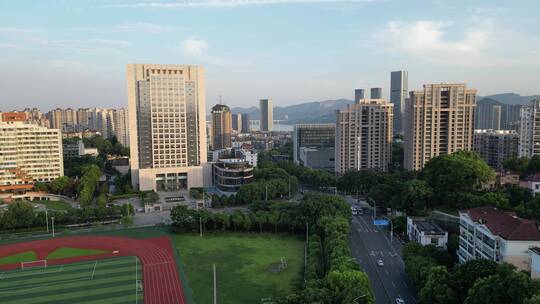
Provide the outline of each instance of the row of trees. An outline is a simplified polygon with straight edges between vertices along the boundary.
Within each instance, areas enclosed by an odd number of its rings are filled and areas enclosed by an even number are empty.
[[[407,274],[414,284],[418,293],[418,300],[420,304],[455,304],[459,303],[472,304],[495,303],[518,303],[535,304],[540,303],[540,280],[530,280],[529,275],[523,272],[516,271],[515,267],[509,264],[498,264],[493,261],[482,259],[473,260],[456,266],[452,266],[446,252],[431,246],[422,246],[414,241],[406,245],[402,251]]]
[[[93,208],[70,209],[59,211],[48,211],[49,221],[53,216],[55,219],[55,223],[59,226],[74,224],[89,223],[106,220],[117,219],[124,215],[133,214],[133,210],[127,211],[132,206],[126,205],[126,207],[109,206],[111,207],[100,206]],[[46,216],[44,211],[36,211],[31,202],[18,200],[8,205],[7,210],[0,214],[0,230],[28,229],[34,227],[46,227]]]
[[[265,202],[261,201],[250,204],[248,212],[236,211],[230,214],[224,213],[212,213],[202,209],[198,210],[189,209],[184,206],[174,207],[171,212],[172,226],[173,231],[198,231],[200,223],[204,230],[221,231],[242,231],[306,233],[306,227],[309,227],[309,236],[307,264],[305,270],[305,283],[298,287],[297,291],[280,300],[281,304],[319,303],[324,304],[352,303],[357,297],[357,303],[373,303],[373,297],[367,275],[358,270],[358,266],[352,258],[348,243],[348,238],[350,227],[350,207],[343,199],[335,196],[320,194],[308,193],[300,203],[284,202]]]

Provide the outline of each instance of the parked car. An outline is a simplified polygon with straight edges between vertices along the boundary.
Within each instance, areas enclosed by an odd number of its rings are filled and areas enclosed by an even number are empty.
[[[377,265],[380,267],[383,267],[384,265],[384,263],[382,259],[378,259],[377,261]]]
[[[401,298],[399,297],[395,299],[395,304],[405,304],[405,301]]]

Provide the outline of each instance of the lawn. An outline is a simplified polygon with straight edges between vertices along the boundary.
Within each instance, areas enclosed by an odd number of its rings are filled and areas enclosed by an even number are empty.
[[[62,247],[58,249],[57,249],[49,254],[46,259],[59,259],[75,257],[82,256],[94,255],[106,253],[108,251],[91,249],[78,248]]]
[[[28,252],[24,252],[17,254],[5,257],[0,258],[0,265],[5,265],[24,262],[28,262],[36,260],[36,256],[35,252],[31,251],[26,251]]]
[[[68,203],[62,200],[58,200],[60,201],[39,201],[38,204],[44,205],[47,209],[52,210],[58,210],[56,211],[67,210],[72,209],[72,206]]]
[[[136,257],[125,257],[113,259],[85,262],[39,268],[3,272],[0,281],[0,304],[17,304],[21,303],[30,304],[71,303],[88,304],[93,303],[97,304],[142,303],[143,294],[136,282],[141,279],[141,266]]]
[[[192,291],[196,302],[200,304],[212,302],[212,288],[213,284],[212,275],[212,264],[215,263],[217,268],[218,303],[260,303],[261,298],[277,298],[288,294],[300,278],[304,260],[304,243],[302,238],[293,236],[268,234],[226,233],[224,234],[208,234],[202,237],[191,234],[177,234],[171,236],[180,255],[188,280],[188,284]],[[285,258],[287,265],[286,269],[279,271],[281,257]]]

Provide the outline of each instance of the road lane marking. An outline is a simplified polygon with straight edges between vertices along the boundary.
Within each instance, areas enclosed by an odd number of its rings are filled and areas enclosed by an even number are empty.
[[[396,286],[394,282],[395,281],[391,281],[391,285],[392,283],[393,287],[397,287]]]
[[[386,274],[389,275],[390,275],[388,269],[385,269]]]

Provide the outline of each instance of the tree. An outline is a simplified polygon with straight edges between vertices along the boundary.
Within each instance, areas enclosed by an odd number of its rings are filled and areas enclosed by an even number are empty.
[[[390,185],[386,184],[379,184],[372,187],[371,188],[368,193],[368,198],[378,207],[389,207],[389,203],[392,198],[393,194],[392,193],[393,189]]]
[[[419,293],[419,304],[455,304],[459,303],[457,297],[455,293],[452,289],[450,284],[452,280],[451,275],[444,266],[436,266],[429,269],[429,272],[427,276],[427,280],[425,284],[422,288]]]
[[[433,258],[416,255],[410,257],[405,260],[405,269],[408,276],[414,284],[416,286],[417,290],[421,290],[424,286],[428,278],[429,269],[432,267],[437,266],[436,262]]]
[[[427,208],[434,193],[428,183],[423,180],[414,179],[409,181],[405,182],[402,188],[401,195],[403,204],[403,208],[409,213],[414,214],[418,212],[419,210],[423,210]]]
[[[67,189],[68,189],[70,182],[69,177],[65,176],[60,176],[55,179],[50,183],[49,187],[52,192],[58,194],[64,194]]]
[[[461,304],[465,300],[468,291],[474,284],[478,279],[484,278],[495,274],[497,267],[497,263],[493,261],[485,259],[473,259],[475,260],[468,261],[460,265],[455,268],[452,274],[452,282],[453,290],[455,291],[458,298]]]
[[[510,171],[516,172],[522,175],[526,173],[528,168],[529,163],[529,159],[525,157],[511,157],[504,160],[503,160],[502,164],[504,169]]]
[[[513,265],[505,263],[498,266],[495,274],[491,276],[479,279],[475,283],[469,291],[464,303],[469,304],[500,303],[522,303],[527,299],[531,297],[538,292],[528,275],[522,272],[518,272]]]
[[[28,228],[32,227],[35,218],[34,211],[32,204],[26,201],[17,200],[8,205],[8,209],[2,216],[1,220],[3,228],[7,229]]]
[[[444,201],[449,194],[457,192],[471,192],[494,178],[494,172],[476,153],[467,151],[459,151],[449,155],[441,155],[434,158],[427,162],[422,172],[422,178],[433,188],[433,192],[440,201]]]
[[[371,287],[367,276],[365,273],[355,270],[349,270],[347,271],[331,271],[326,278],[326,287],[330,292],[331,301],[326,303],[338,304],[347,303],[353,303],[356,298],[356,303],[374,303],[374,299],[371,291]]]

